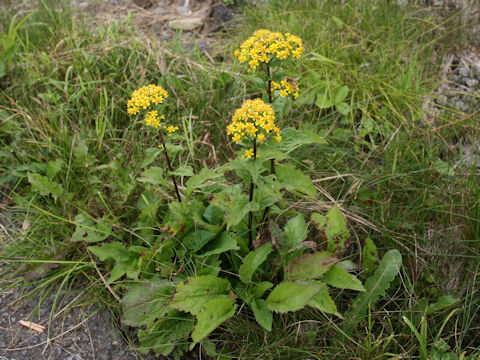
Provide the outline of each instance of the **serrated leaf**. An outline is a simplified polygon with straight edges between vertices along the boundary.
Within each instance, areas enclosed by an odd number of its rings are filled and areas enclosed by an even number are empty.
[[[449,295],[445,295],[440,297],[439,297],[435,303],[428,305],[427,309],[426,310],[426,315],[429,315],[435,312],[441,311],[442,310],[453,305],[454,305],[460,301],[459,299],[456,299]]]
[[[232,250],[239,250],[236,239],[235,239],[226,232],[224,232],[214,240],[207,244],[203,249],[203,253],[199,255],[205,257],[218,254]]]
[[[248,196],[244,194],[235,194],[230,197],[229,209],[229,213],[227,219],[227,229],[237,225],[241,222],[250,211],[254,212],[259,210],[260,208],[259,204],[255,202],[250,202]]]
[[[185,247],[193,251],[197,251],[199,250],[206,244],[211,240],[217,236],[216,234],[205,230],[197,230],[192,233],[188,234],[183,240],[183,245],[184,243]]]
[[[286,128],[281,131],[282,140],[279,144],[275,144],[275,148],[287,154],[300,147],[305,145],[320,144],[325,144],[326,140],[321,136],[314,132],[307,130],[303,129],[299,130],[294,128]]]
[[[296,282],[290,281],[288,282],[284,282],[277,285],[267,298],[266,301],[269,309],[276,312],[284,313],[298,310],[304,307],[324,285],[320,284],[304,282]]]
[[[200,188],[205,185],[205,182],[218,178],[223,176],[223,174],[219,172],[214,171],[207,168],[203,168],[198,175],[193,175],[195,176],[190,177],[186,183],[186,197],[190,196],[192,192],[196,189]]]
[[[353,328],[361,319],[366,314],[368,307],[376,303],[381,296],[383,296],[390,286],[391,281],[395,278],[399,271],[402,264],[402,256],[398,250],[390,250],[385,254],[380,263],[373,276],[366,281],[364,286],[367,291],[360,295],[354,300],[351,308],[346,317],[351,321],[347,331],[351,331]]]
[[[318,213],[312,213],[311,216],[311,221],[314,226],[319,230],[321,230],[325,226],[327,222],[327,218],[324,216]]]
[[[111,235],[111,226],[104,224],[99,221],[95,222],[89,218],[87,218],[82,214],[78,214],[74,219],[74,221],[77,225],[76,229],[70,240],[74,242],[83,241],[91,243],[103,241],[104,240]]]
[[[205,276],[189,277],[186,282],[180,282],[177,286],[174,297],[168,306],[173,309],[189,312],[195,315],[202,311],[206,303],[214,299],[224,299],[229,298],[230,284],[228,280],[209,275],[203,275]]]
[[[46,174],[47,176],[50,180],[52,179],[62,170],[63,166],[63,161],[60,159],[55,159],[57,160],[48,162],[46,170]]]
[[[287,243],[285,245],[290,249],[304,241],[307,237],[308,234],[307,225],[302,214],[298,214],[297,216],[287,221],[284,228],[284,232]]]
[[[321,278],[339,259],[333,254],[329,252],[317,252],[312,254],[306,254],[294,259],[290,263],[285,266],[285,278],[289,280],[307,280]]]
[[[265,281],[266,282],[261,282],[255,285],[250,291],[250,293],[254,299],[256,299],[262,297],[266,291],[273,287],[273,284]]]
[[[283,186],[289,191],[295,193],[301,193],[307,195],[311,197],[316,197],[317,192],[313,184],[311,179],[300,171],[296,169],[293,165],[285,165],[281,166],[276,166],[276,175],[281,187]]]
[[[194,327],[194,317],[189,314],[175,310],[171,310],[166,317],[163,317],[150,327],[145,330],[139,329],[138,332],[138,337],[140,345],[136,348],[143,353],[153,349],[157,355],[167,356],[171,354],[177,345],[183,344],[190,335]]]
[[[348,289],[358,291],[366,291],[359,279],[342,268],[336,265],[332,266],[322,277],[322,281],[334,287],[342,289]]]
[[[163,176],[163,169],[160,167],[152,167],[142,172],[142,177],[138,178],[138,181],[155,185],[162,185],[166,184],[166,181]]]
[[[312,298],[308,303],[308,305],[317,309],[325,313],[336,315],[338,317],[343,318],[337,311],[336,305],[329,295],[328,290],[326,285],[323,285],[319,290]]]
[[[377,249],[375,244],[371,238],[367,237],[365,241],[365,244],[362,250],[362,255],[363,267],[365,271],[365,273],[370,273],[374,271],[376,267],[379,260],[378,258],[378,254]]]
[[[33,191],[39,192],[40,195],[45,196],[51,195],[55,200],[63,194],[63,188],[57,183],[50,180],[46,177],[36,173],[28,173],[28,180],[32,187]]]
[[[334,205],[327,213],[327,226],[325,232],[327,239],[327,250],[336,253],[341,253],[345,248],[345,241],[349,238],[349,234],[345,220],[337,205]]]
[[[128,283],[126,287],[127,291],[121,302],[123,312],[122,323],[131,326],[138,326],[151,323],[156,319],[164,316],[169,310],[166,305],[173,294],[174,290],[174,286],[170,284],[167,279],[153,278],[146,281]]]
[[[272,243],[267,243],[252,251],[248,254],[246,256],[243,260],[242,264],[239,269],[239,277],[242,282],[249,283],[252,279],[253,275],[257,269],[266,259],[270,253],[272,249]]]
[[[250,305],[253,311],[256,321],[269,332],[272,330],[273,315],[268,308],[266,301],[262,299],[255,299]]]
[[[98,257],[100,261],[104,261],[109,258],[113,258],[117,261],[121,261],[122,259],[121,257],[123,252],[126,251],[125,246],[123,243],[116,241],[100,246],[89,246],[88,248],[94,255]]]
[[[212,300],[205,304],[204,308],[197,316],[197,323],[192,334],[192,340],[196,343],[200,341],[208,335],[227,319],[234,315],[237,305],[233,304],[233,299],[229,298],[221,298]]]

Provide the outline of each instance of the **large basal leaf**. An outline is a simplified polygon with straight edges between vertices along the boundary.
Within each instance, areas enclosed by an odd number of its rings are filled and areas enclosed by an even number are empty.
[[[435,303],[428,305],[425,315],[429,315],[435,312],[441,311],[442,310],[453,305],[454,305],[460,301],[459,299],[456,299],[449,295],[445,295],[440,297],[439,297]]]
[[[183,243],[185,247],[193,251],[197,251],[199,250],[206,244],[211,240],[216,237],[216,234],[205,230],[198,230],[191,233],[189,234],[184,238],[182,243]]]
[[[52,181],[48,178],[39,174],[35,173],[28,173],[28,180],[32,186],[32,190],[40,193],[40,195],[45,196],[51,195],[55,200],[63,194],[63,188],[57,183]]]
[[[285,187],[289,192],[298,193],[304,194],[311,197],[316,197],[317,192],[313,184],[311,179],[300,171],[296,169],[293,165],[285,165],[281,166],[276,166],[276,172],[277,180],[279,181],[280,185]]]
[[[253,311],[256,321],[263,327],[270,332],[272,328],[273,317],[272,313],[268,308],[266,301],[262,299],[257,299],[252,301],[250,305]]]
[[[272,249],[272,243],[267,243],[252,251],[248,254],[246,256],[243,260],[242,264],[239,269],[239,277],[242,282],[248,283],[252,280],[252,276],[260,265],[265,261],[267,257],[270,253]]]
[[[307,280],[321,278],[339,259],[333,254],[329,252],[315,252],[317,253],[303,255],[293,260],[285,266],[285,278],[289,280]]]
[[[111,226],[98,222],[94,223],[94,221],[86,217],[82,214],[78,214],[74,219],[74,220],[77,225],[76,229],[70,240],[74,242],[83,241],[91,243],[99,242],[104,240],[111,235],[112,230]]]
[[[138,181],[155,185],[162,185],[166,184],[166,180],[163,176],[163,168],[159,167],[151,167],[143,172],[141,177],[137,179]]]
[[[174,290],[174,286],[169,283],[166,279],[153,278],[146,281],[131,283],[127,285],[127,291],[121,302],[123,312],[122,323],[131,326],[138,326],[151,323],[156,319],[164,316],[169,310],[166,305],[173,294]]]
[[[214,240],[209,243],[201,250],[205,252],[199,255],[205,257],[218,254],[232,250],[239,250],[236,239],[226,232],[222,232],[220,236],[219,236]]]
[[[334,205],[327,213],[327,224],[326,228],[325,233],[327,237],[327,250],[336,253],[342,252],[345,248],[345,241],[349,238],[349,234],[345,220],[337,205]]]
[[[278,284],[266,299],[267,304],[269,309],[275,312],[285,313],[291,311],[295,311],[304,307],[324,285],[320,284],[305,282],[299,282],[289,281]]]
[[[284,228],[284,232],[286,240],[286,244],[282,244],[280,245],[285,246],[290,249],[304,241],[307,237],[308,234],[307,225],[302,214],[298,214],[297,216],[287,221]]]
[[[325,313],[336,315],[336,316],[341,318],[341,316],[338,312],[336,306],[334,302],[330,297],[328,291],[327,286],[323,284],[323,285],[320,289],[312,298],[308,303],[308,305],[317,309]]]
[[[227,319],[234,315],[237,305],[234,304],[232,298],[221,298],[209,301],[201,312],[197,314],[197,323],[192,334],[192,339],[196,344],[207,336]]]
[[[194,190],[203,187],[207,181],[213,180],[223,176],[223,173],[205,168],[203,168],[198,175],[195,175],[189,178],[189,179],[186,183],[186,196],[189,197]]]
[[[210,301],[216,299],[225,299],[229,298],[230,284],[228,280],[209,275],[203,276],[189,277],[186,282],[180,282],[177,286],[174,297],[168,305],[170,308],[192,313],[194,316],[201,312],[206,304]]]
[[[139,345],[137,349],[141,352],[147,353],[151,349],[153,349],[157,355],[168,356],[174,350],[176,345],[180,345],[186,342],[194,327],[194,317],[189,314],[175,310],[171,310],[167,315],[156,322],[153,326],[149,327],[145,330],[139,330],[138,333]]]
[[[342,268],[336,265],[335,265],[322,276],[322,281],[334,287],[342,289],[347,289],[359,291],[366,291],[359,279]]]
[[[351,310],[348,312],[347,317],[351,321],[347,331],[351,331],[353,328],[361,319],[366,314],[368,307],[376,303],[380,297],[384,295],[386,290],[390,287],[390,284],[399,272],[402,264],[402,256],[398,250],[390,250],[385,254],[373,276],[366,281],[364,286],[366,290],[366,292],[358,296],[353,302]]]

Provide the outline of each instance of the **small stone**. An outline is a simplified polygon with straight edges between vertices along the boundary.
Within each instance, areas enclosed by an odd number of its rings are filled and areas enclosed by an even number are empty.
[[[468,106],[462,101],[459,101],[455,102],[455,104],[456,108],[464,112],[468,110]]]
[[[455,74],[451,76],[450,79],[453,83],[454,82],[458,83],[460,79],[460,76],[456,74]]]
[[[215,5],[213,9],[212,16],[213,18],[222,22],[227,22],[233,19],[234,15],[232,10],[223,4],[219,4]]]
[[[461,76],[466,77],[468,77],[470,73],[470,68],[467,66],[461,66],[458,70],[458,72]]]
[[[174,29],[179,30],[193,30],[202,26],[204,22],[204,18],[200,17],[190,17],[186,18],[173,20],[169,22],[169,26]]]
[[[479,81],[475,79],[468,78],[464,78],[463,81],[465,85],[471,88],[472,88],[478,85]]]

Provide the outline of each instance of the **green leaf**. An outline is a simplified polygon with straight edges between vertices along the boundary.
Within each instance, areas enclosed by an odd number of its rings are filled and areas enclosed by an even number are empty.
[[[192,313],[194,316],[201,312],[206,304],[213,299],[226,299],[230,297],[228,294],[230,290],[230,281],[210,275],[204,275],[206,276],[189,277],[186,282],[180,282],[177,286],[175,294],[169,305],[170,308]]]
[[[63,190],[61,186],[57,183],[50,180],[46,177],[35,173],[28,173],[28,180],[32,187],[32,190],[40,193],[40,195],[45,196],[51,195],[55,200],[63,194]]]
[[[204,252],[199,255],[205,257],[218,254],[232,250],[239,250],[236,239],[235,239],[226,232],[221,232],[223,233],[214,240],[209,243],[203,248]]]
[[[314,226],[319,230],[320,230],[325,226],[327,222],[327,218],[324,216],[318,213],[312,213],[311,216],[311,221]]]
[[[284,232],[287,242],[286,246],[290,249],[302,242],[306,239],[308,234],[307,225],[302,214],[298,214],[297,216],[287,221],[284,228]]]
[[[154,277],[147,281],[143,281],[130,283],[126,286],[127,291],[121,302],[123,312],[122,323],[131,326],[138,326],[151,323],[156,319],[164,316],[169,310],[166,305],[173,294],[174,288],[167,279],[162,279]]]
[[[183,166],[176,169],[176,170],[171,173],[172,174],[178,176],[194,176],[193,169],[191,166]]]
[[[146,156],[144,161],[142,162],[141,167],[143,168],[151,164],[155,159],[162,151],[157,147],[155,148],[150,148],[146,150]]]
[[[205,304],[205,308],[197,315],[197,323],[192,334],[192,340],[197,343],[207,336],[227,319],[234,315],[237,306],[233,304],[233,299],[229,298],[221,298],[212,300]]]
[[[116,241],[100,246],[89,246],[88,249],[96,256],[101,260],[99,261],[104,261],[109,258],[113,258],[117,261],[121,261],[123,256],[123,252],[126,252],[125,246],[123,243]]]
[[[113,268],[110,273],[110,277],[107,279],[106,284],[108,285],[123,277],[128,272],[128,268],[122,264],[121,263],[117,263]]]
[[[325,232],[327,239],[327,250],[336,253],[341,253],[345,248],[345,243],[349,236],[349,234],[345,220],[337,205],[334,205],[327,213],[327,226]]]
[[[340,103],[335,104],[336,109],[340,114],[345,115],[349,114],[351,110],[351,106],[348,104],[344,102],[340,102]]]
[[[300,147],[305,145],[320,144],[326,144],[326,140],[322,137],[316,133],[305,129],[298,130],[294,128],[284,128],[281,133],[282,137],[282,141],[278,144],[274,144],[276,148],[285,153],[289,153]]]
[[[5,70],[5,65],[4,61],[0,58],[0,78],[2,78],[5,74],[6,73]]]
[[[322,277],[322,281],[334,287],[342,289],[348,289],[358,291],[366,291],[362,284],[360,280],[356,278],[356,277],[340,267],[335,265],[329,269]]]
[[[104,240],[111,235],[112,230],[111,226],[102,223],[98,221],[95,223],[90,218],[86,218],[83,214],[78,214],[74,219],[74,221],[77,225],[75,232],[72,236],[71,241],[75,242],[82,241],[91,242],[89,243],[99,242]]]
[[[312,254],[306,254],[294,259],[290,263],[285,266],[285,278],[289,280],[305,280],[316,279],[321,277],[339,260],[336,256],[329,252],[317,252]]]
[[[335,22],[337,28],[340,30],[344,27],[345,23],[339,18],[335,16],[331,15],[332,20]]]
[[[239,269],[239,277],[242,282],[249,283],[252,279],[253,275],[257,269],[266,259],[270,253],[272,249],[272,243],[266,243],[247,254],[243,260],[242,264]]]
[[[426,314],[427,315],[440,311],[455,304],[459,302],[459,299],[456,299],[449,295],[445,295],[440,297],[439,297],[435,303],[431,304],[427,307]]]
[[[337,105],[343,102],[346,98],[348,94],[349,90],[348,86],[343,86],[341,87],[340,87],[335,90],[334,103],[336,105]]]
[[[227,229],[237,225],[241,222],[250,211],[254,212],[260,210],[259,204],[255,202],[250,202],[248,196],[244,194],[235,194],[230,197],[229,209],[229,213],[227,219]]]
[[[300,171],[296,169],[293,165],[285,165],[281,166],[276,166],[276,173],[277,179],[282,187],[283,186],[290,192],[296,193],[296,192],[304,194],[311,197],[316,197],[317,192],[313,184],[311,179]]]
[[[192,192],[196,189],[203,187],[207,181],[211,180],[216,179],[223,176],[223,173],[211,170],[207,168],[203,168],[198,175],[193,175],[195,176],[190,177],[186,183],[186,197],[190,196]]]
[[[313,297],[308,303],[308,305],[317,309],[325,313],[336,315],[337,317],[342,318],[342,316],[338,313],[336,305],[329,295],[328,291],[327,286],[323,285],[317,293]]]
[[[358,296],[354,301],[351,309],[347,314],[346,318],[350,319],[350,324],[347,331],[351,332],[353,328],[361,319],[366,314],[368,307],[376,303],[380,297],[384,295],[386,290],[390,287],[390,284],[399,272],[402,264],[402,256],[398,250],[390,250],[385,254],[380,263],[373,276],[366,281],[364,286],[366,290],[366,292]]]
[[[269,309],[273,311],[282,313],[299,310],[305,306],[324,285],[320,284],[303,282],[296,282],[291,281],[287,282],[284,282],[277,285],[267,298],[266,301]]]
[[[256,321],[263,327],[270,332],[272,328],[273,316],[271,312],[268,308],[266,301],[262,299],[255,299],[250,305],[253,311]]]
[[[187,235],[183,240],[183,244],[189,249],[193,251],[197,251],[199,250],[206,244],[211,240],[217,236],[217,234],[208,231],[202,230],[198,230],[194,232]]]
[[[164,317],[145,330],[139,329],[138,332],[139,345],[138,350],[145,353],[152,349],[154,350],[157,355],[167,356],[171,354],[177,345],[181,345],[185,343],[190,335],[194,327],[194,317],[189,314],[175,310],[171,310],[166,317]]]
[[[310,58],[321,63],[327,63],[337,65],[341,65],[342,63],[332,60],[320,54],[313,52],[310,53]],[[317,77],[320,78],[320,76]]]
[[[250,293],[254,299],[257,299],[263,296],[264,293],[272,287],[273,287],[273,284],[265,281],[266,282],[261,282],[255,285],[250,291]]]
[[[141,178],[138,178],[138,181],[155,185],[162,185],[166,184],[166,181],[163,176],[163,169],[160,167],[151,167],[143,172]]]
[[[63,161],[60,159],[55,159],[57,160],[48,162],[46,170],[46,174],[47,176],[50,180],[52,179],[62,170],[63,166]]]
[[[325,93],[323,93],[317,94],[317,99],[315,103],[319,109],[326,109],[331,108],[334,104],[333,99],[331,99],[331,95],[327,92]]]
[[[375,244],[371,238],[367,237],[365,241],[365,245],[362,250],[362,254],[363,266],[365,273],[370,273],[374,271],[376,267],[379,260],[378,255],[377,249]]]

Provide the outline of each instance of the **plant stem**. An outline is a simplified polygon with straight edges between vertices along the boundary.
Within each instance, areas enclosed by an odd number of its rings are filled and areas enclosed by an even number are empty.
[[[248,223],[249,231],[249,243],[252,244],[253,240],[253,213],[251,210],[249,213],[249,225]],[[253,179],[251,179],[249,197],[249,202],[252,202],[253,200],[254,186]],[[253,150],[254,152],[253,157],[254,163],[256,160],[256,155],[257,151],[256,142],[256,138],[254,138],[253,143]]]
[[[161,131],[159,132],[162,145],[163,145],[164,153],[167,163],[169,169],[172,174],[171,176],[172,178],[176,193],[178,200],[181,204],[181,199],[177,184],[175,178],[173,174],[173,171],[168,154],[167,148],[165,143],[162,131]]]
[[[270,76],[270,68],[268,64],[266,66],[267,84],[267,89],[268,99],[270,104],[273,102],[271,90],[271,81],[272,81]]]

